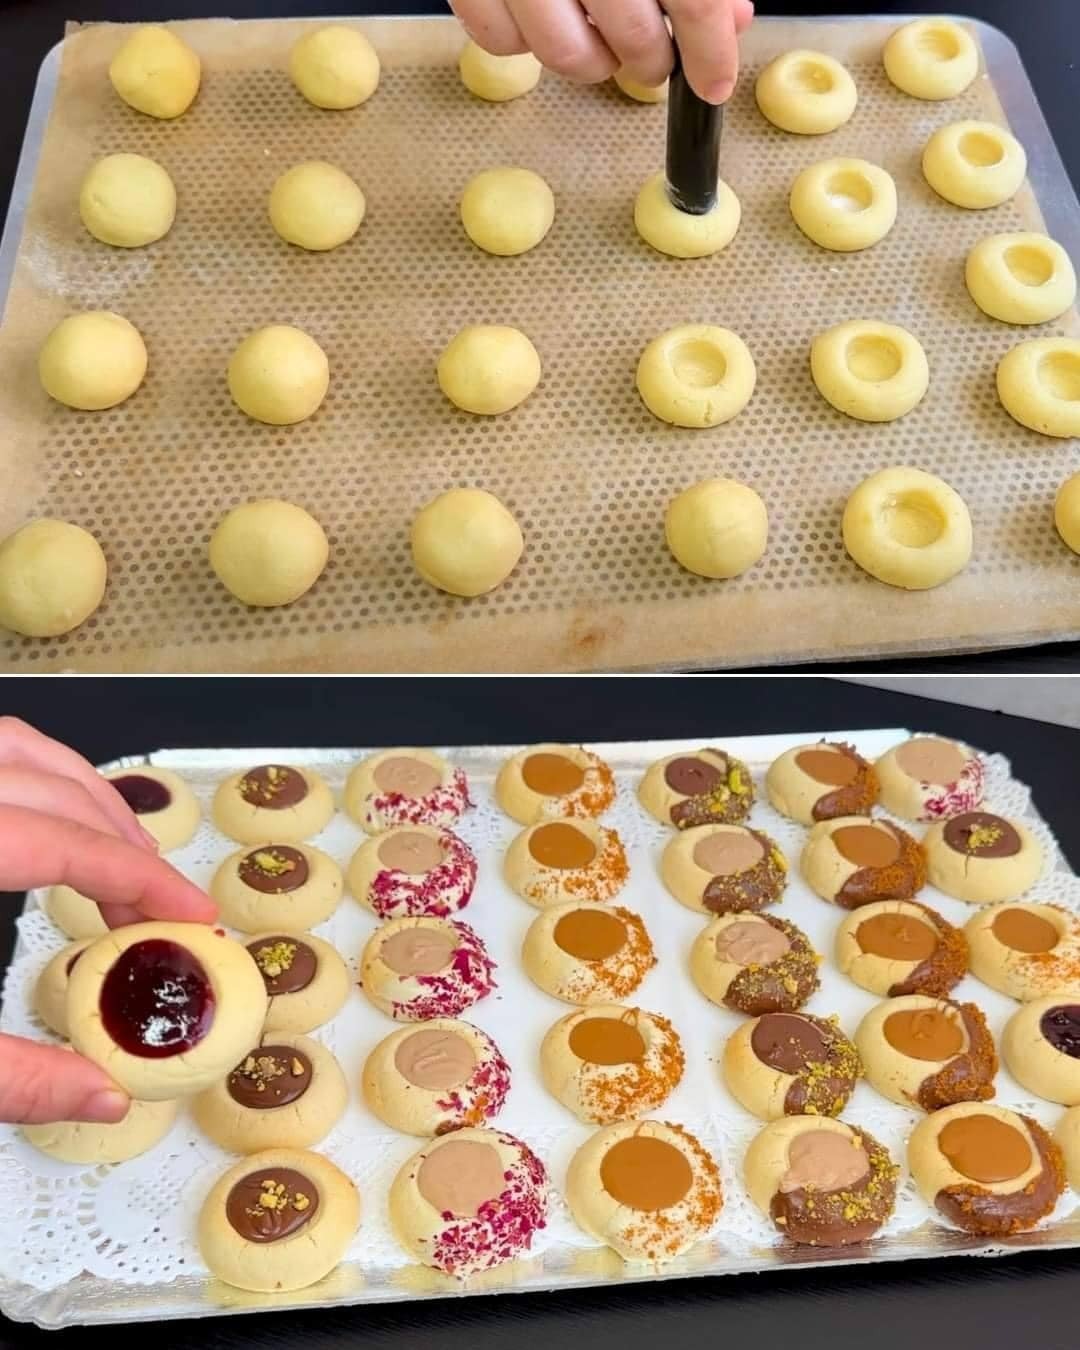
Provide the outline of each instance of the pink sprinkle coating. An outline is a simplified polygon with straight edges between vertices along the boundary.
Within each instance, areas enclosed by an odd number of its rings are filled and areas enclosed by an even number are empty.
[[[435,1134],[440,1135],[457,1129],[478,1126],[495,1117],[503,1106],[511,1084],[511,1073],[509,1065],[491,1039],[474,1027],[474,1031],[483,1038],[483,1046],[472,1074],[466,1083],[450,1091],[445,1098],[436,1102],[436,1106],[445,1113],[445,1119],[436,1127]]]
[[[414,875],[395,869],[383,869],[376,874],[369,891],[368,900],[376,913],[381,919],[422,916],[447,917],[466,906],[471,898],[477,877],[477,860],[469,846],[449,830],[442,830],[437,841],[445,854],[444,861],[427,873]]]
[[[452,826],[471,805],[466,776],[462,770],[455,768],[448,784],[441,785],[421,798],[394,792],[371,795],[365,803],[365,824],[378,831],[405,824],[421,824],[446,828]]]
[[[922,820],[930,820],[947,818],[977,809],[983,801],[984,789],[984,766],[980,757],[976,756],[968,759],[956,781],[942,789],[937,785],[920,783],[924,796]]]
[[[495,963],[487,953],[482,940],[471,927],[461,921],[447,920],[448,924],[457,932],[460,944],[453,953],[449,970],[431,974],[418,974],[408,977],[421,989],[418,994],[406,1002],[393,1002],[391,1015],[398,1021],[424,1021],[439,1017],[455,1017],[496,988]]]

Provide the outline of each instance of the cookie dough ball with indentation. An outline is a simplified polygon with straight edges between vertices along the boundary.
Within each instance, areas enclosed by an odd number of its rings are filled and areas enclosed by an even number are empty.
[[[1001,1045],[1005,1066],[1021,1086],[1046,1100],[1072,1106],[1080,1104],[1080,1005],[1055,994],[1026,1004],[1011,1017],[1004,1029]]]
[[[959,24],[943,17],[915,20],[895,31],[886,44],[883,55],[885,71],[893,84],[904,93],[928,101],[942,101],[957,97],[975,80],[979,69],[978,47],[969,32]]]
[[[340,24],[336,24],[307,33],[292,47],[289,60],[289,71],[293,84],[310,103],[322,109],[339,110],[354,108],[369,99],[377,89],[380,77],[380,60],[370,41],[358,31]]]
[[[930,821],[977,809],[983,801],[985,770],[981,757],[969,747],[954,741],[932,736],[921,736],[908,739],[888,751],[875,762],[875,770],[879,781],[882,807],[891,813],[911,821]]]
[[[309,591],[323,573],[329,557],[329,543],[321,524],[303,508],[286,501],[269,499],[245,503],[233,509],[221,520],[210,539],[209,556],[210,566],[227,590],[244,604],[259,607],[274,607],[291,604]]]
[[[1064,482],[1058,492],[1055,503],[1055,526],[1063,541],[1074,553],[1080,554],[1080,473],[1077,473]]]
[[[109,77],[115,91],[123,101],[136,110],[152,117],[167,120],[175,119],[187,111],[198,93],[201,79],[201,63],[197,54],[170,30],[157,26],[145,26],[135,30],[115,55],[109,69]]]
[[[573,1156],[567,1172],[566,1199],[574,1218],[583,1231],[612,1248],[628,1262],[662,1263],[682,1254],[707,1235],[722,1210],[723,1198],[720,1174],[715,1160],[691,1133],[678,1125],[649,1120],[614,1124],[594,1134]]]
[[[713,1003],[756,1017],[768,1012],[793,1012],[800,1008],[819,986],[818,968],[821,960],[802,931],[787,921],[771,915],[735,912],[717,916],[698,936],[690,950],[690,973],[700,991]]]
[[[364,219],[366,204],[363,192],[351,177],[333,165],[322,161],[301,163],[286,172],[274,183],[269,202],[269,216],[274,229],[283,240],[309,251],[330,251],[345,243],[355,235]]]
[[[952,1225],[981,1237],[1006,1236],[1030,1229],[1052,1211],[1064,1187],[1064,1167],[1059,1147],[1035,1119],[996,1105],[962,1102],[931,1114],[917,1125],[908,1142],[908,1165],[921,1197]]]
[[[494,495],[481,489],[457,488],[445,492],[428,503],[416,517],[411,528],[410,541],[414,565],[424,581],[450,594],[470,598],[489,593],[505,582],[517,565],[524,549],[524,541],[520,527],[514,517]]]
[[[1028,341],[1017,345],[1000,363],[997,373],[997,389],[1002,406],[1019,424],[1044,435],[1068,439],[1080,436],[1080,340],[1053,337]]]
[[[495,783],[495,800],[502,810],[520,824],[529,826],[550,819],[591,819],[601,815],[614,803],[616,792],[614,776],[610,767],[596,755],[582,747],[545,743],[518,752],[502,765]]]
[[[108,156],[96,162],[83,180],[79,200],[80,216],[88,232],[101,242],[118,247],[135,248],[150,244],[164,237],[173,225],[176,209],[176,190],[166,170],[153,160],[134,154],[117,154]]]
[[[360,1221],[360,1196],[350,1179],[325,1157],[303,1150],[277,1148],[250,1155],[230,1168],[211,1189],[198,1218],[198,1241],[203,1260],[214,1276],[235,1287],[259,1293],[288,1292],[314,1285],[338,1265],[355,1235]]]
[[[924,176],[932,189],[948,202],[967,209],[978,210],[999,206],[1017,194],[1027,174],[1027,156],[1023,147],[1010,132],[990,122],[962,121],[942,128],[932,136],[924,151],[922,162]]]
[[[696,752],[670,755],[651,764],[638,786],[638,801],[660,823],[686,829],[705,824],[739,824],[748,816],[754,801],[754,787],[751,771],[745,763],[723,750],[706,747]]]
[[[915,994],[891,999],[872,1008],[861,1021],[854,1037],[868,1082],[883,1096],[901,1105],[933,1111],[958,1101],[982,1101],[993,1097],[998,1063],[994,1043],[982,1011],[974,1004]]]
[[[385,922],[369,939],[360,958],[360,988],[373,1005],[397,1021],[425,1022],[436,1017],[456,1017],[495,989],[495,965],[478,934],[463,921],[429,917],[406,917]]]
[[[471,805],[466,775],[432,750],[412,748],[389,748],[368,756],[353,767],[345,785],[343,803],[346,813],[369,834],[374,835],[398,825],[420,825],[451,828]]]
[[[60,1162],[89,1166],[119,1164],[146,1153],[165,1138],[174,1124],[179,1111],[179,1101],[148,1102],[132,1100],[123,1119],[117,1123],[61,1122],[23,1126],[21,1132],[24,1139],[40,1152]]]
[[[652,341],[643,352],[638,365],[637,388],[646,407],[660,420],[685,428],[712,428],[733,419],[750,401],[756,384],[756,368],[751,353],[742,339],[728,329],[709,325],[685,325],[669,330]]]
[[[297,844],[321,832],[334,815],[333,795],[323,779],[312,770],[277,764],[263,764],[231,776],[218,787],[212,805],[214,825],[230,838],[245,844]]]
[[[91,311],[70,316],[53,329],[41,350],[38,367],[41,384],[49,396],[68,407],[86,411],[98,411],[114,407],[132,396],[142,383],[147,369],[147,351],[140,333],[129,321],[117,314],[106,311]]]
[[[467,235],[476,246],[488,253],[500,256],[514,256],[526,253],[541,243],[551,229],[555,213],[555,199],[547,182],[533,171],[512,167],[501,167],[482,172],[469,181],[464,191],[461,202],[461,217]]]
[[[465,908],[472,897],[477,875],[477,859],[471,848],[455,834],[441,827],[422,824],[396,826],[375,837],[367,839],[355,853],[348,867],[347,878],[351,894],[381,920],[418,915],[446,917]]]
[[[945,584],[969,564],[973,545],[971,517],[965,502],[951,486],[934,475],[907,466],[882,470],[861,483],[846,502],[842,523],[845,548],[857,565],[880,582],[908,590],[927,590]]]
[[[823,899],[847,909],[855,909],[880,900],[907,900],[913,898],[926,882],[926,864],[921,845],[905,831],[885,820],[853,816],[819,821],[809,832],[800,859],[800,873],[813,891]]]
[[[346,1002],[352,983],[344,961],[332,945],[310,934],[270,932],[252,936],[245,944],[261,974],[269,1001],[263,1032],[309,1032],[331,1020]]]
[[[1080,916],[1054,904],[1015,904],[1007,902],[980,910],[965,925],[972,973],[986,985],[1020,1001],[1027,1002],[1055,993],[1070,995],[1080,999]]]
[[[787,883],[789,864],[777,844],[767,834],[743,825],[717,825],[696,826],[684,831],[668,842],[661,859],[661,877],[668,890],[681,904],[698,913],[721,914],[758,910],[779,900]]]
[[[210,883],[209,891],[218,904],[222,923],[246,933],[257,933],[273,927],[299,933],[323,923],[336,911],[343,894],[343,877],[338,865],[325,853],[309,845],[269,843],[250,850],[243,849],[231,855],[219,866]]]
[[[698,484],[684,491],[669,504],[665,519],[665,536],[672,555],[687,571],[712,579],[729,579],[740,575],[755,565],[764,554],[768,541],[768,514],[762,498],[749,486],[730,479],[713,479]]]
[[[635,992],[656,962],[653,946],[641,917],[622,907],[574,901],[548,908],[534,920],[525,937],[522,952],[524,970],[540,989],[566,1002],[581,1005],[618,1002]]]
[[[878,797],[878,781],[873,767],[850,744],[822,741],[786,751],[770,764],[765,780],[766,792],[773,807],[783,815],[809,827],[819,821],[854,815],[869,815]]]
[[[703,214],[691,214],[676,207],[669,196],[666,175],[661,172],[647,181],[637,197],[634,214],[635,225],[641,238],[660,253],[682,259],[702,258],[718,253],[729,245],[737,233],[741,220],[741,205],[733,190],[722,179],[717,182],[716,201],[712,208]]]
[[[473,325],[465,328],[453,339],[439,358],[437,369],[438,382],[444,394],[456,407],[476,415],[495,416],[508,412],[526,400],[538,385],[541,375],[541,361],[535,347],[524,333],[512,327],[493,325]]]
[[[1041,844],[1021,821],[982,811],[965,813],[931,825],[923,840],[931,884],[948,895],[971,904],[989,904],[1016,899],[1032,886],[1041,873],[1044,859]]]
[[[921,994],[938,997],[948,994],[966,973],[968,965],[968,945],[964,934],[927,906],[908,900],[885,900],[863,906],[845,918],[836,932],[834,956],[838,969],[860,987],[882,997],[898,997],[909,994]]]
[[[1071,260],[1060,244],[1042,234],[1027,232],[995,235],[981,241],[968,256],[965,271],[966,284],[972,298],[982,311],[991,317],[1010,324],[1031,325],[1046,323],[1063,315],[1076,302],[1077,276]]]
[[[296,424],[312,416],[322,404],[329,386],[329,365],[326,355],[315,340],[299,329],[288,325],[272,325],[253,332],[238,346],[229,363],[227,377],[230,394],[239,408],[255,421],[277,426]]]
[[[657,104],[668,100],[669,86],[667,81],[657,86],[643,84],[631,76],[624,68],[619,68],[612,78],[619,90],[630,99],[636,102],[646,104]]]
[[[66,1005],[70,971],[93,939],[87,938],[66,945],[47,962],[35,982],[33,998],[33,1009],[40,1020],[52,1031],[67,1040],[68,1032]]]
[[[870,422],[888,422],[905,416],[923,400],[929,386],[929,368],[924,349],[913,335],[898,326],[874,321],[852,321],[835,326],[815,338],[811,350],[811,369],[814,382],[823,398],[840,412],[858,420]]]
[[[894,227],[898,209],[897,191],[894,180],[884,169],[865,160],[850,158],[837,158],[806,168],[794,181],[789,200],[791,213],[800,230],[813,242],[831,251],[852,252],[864,250],[881,241]]]
[[[164,853],[184,847],[191,841],[200,823],[201,809],[193,791],[178,774],[155,765],[143,764],[135,767],[116,770],[105,775],[138,818],[140,825],[152,835]]]
[[[630,873],[624,847],[616,831],[589,819],[541,822],[517,835],[506,852],[503,869],[504,878],[517,895],[540,908],[578,899],[602,903],[611,899],[622,889]]]
[[[73,939],[94,938],[101,936],[109,931],[97,903],[68,886],[58,885],[51,888],[46,897],[43,906],[45,912],[52,922],[68,937]]]
[[[480,99],[498,103],[512,101],[532,91],[540,81],[543,69],[541,64],[531,52],[504,56],[493,55],[471,40],[465,47],[459,60],[459,72],[466,89]]]
[[[816,1116],[792,1116],[770,1122],[750,1143],[743,1162],[743,1177],[752,1201],[786,1239],[805,1245],[835,1247],[865,1242],[873,1237],[894,1210],[898,1170],[886,1149],[865,1131],[832,1118]]]
[[[818,52],[799,49],[779,56],[764,68],[758,78],[755,90],[758,107],[767,120],[782,130],[802,135],[821,135],[835,130],[849,121],[854,113],[858,99],[856,85],[847,69],[832,57]]]
[[[141,1101],[163,1101],[196,1094],[224,1076],[261,1034],[267,1004],[262,977],[247,951],[222,931],[196,924],[147,922],[116,929],[89,945],[69,973],[67,1015],[74,1048],[102,1067],[122,1089]]]
[[[96,539],[83,528],[60,520],[40,519],[27,524],[0,543],[0,626],[27,637],[55,637],[74,630],[96,611],[104,598],[107,576],[106,558]]]
[[[836,1021],[801,1013],[767,1013],[743,1025],[726,1041],[721,1068],[724,1082],[734,1098],[747,1110],[763,1120],[778,1119],[785,1115],[836,1116],[843,1109],[862,1071],[856,1046],[844,1034]]]
[[[1074,1191],[1080,1192],[1080,1107],[1073,1107],[1064,1113],[1054,1133],[1054,1140],[1062,1154],[1069,1184]]]
[[[361,1083],[365,1103],[379,1120],[402,1133],[427,1137],[443,1135],[463,1128],[482,1126],[499,1114],[511,1086],[511,1069],[495,1044],[485,1032],[461,1020],[435,1017],[419,1028],[408,1026],[389,1035],[372,1050],[364,1064]]]

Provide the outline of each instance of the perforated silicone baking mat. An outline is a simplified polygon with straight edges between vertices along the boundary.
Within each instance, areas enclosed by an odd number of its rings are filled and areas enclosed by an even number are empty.
[[[8,1221],[0,1227],[0,1310],[43,1325],[156,1319],[341,1302],[360,1303],[479,1293],[559,1290],[611,1282],[749,1272],[787,1267],[1080,1246],[1079,1197],[1068,1191],[1049,1220],[1032,1233],[987,1242],[945,1227],[919,1198],[903,1170],[896,1212],[879,1238],[859,1248],[820,1250],[787,1246],[751,1205],[740,1177],[743,1152],[760,1125],[729,1096],[718,1071],[722,1045],[744,1018],[706,1002],[689,979],[686,956],[704,921],[669,897],[658,878],[659,855],[672,833],[646,815],[634,795],[642,772],[657,757],[722,744],[750,765],[759,794],[750,822],[775,837],[792,863],[791,879],[776,913],[800,926],[825,960],[809,1012],[837,1016],[849,1035],[876,999],[839,974],[830,954],[842,911],[811,894],[795,867],[806,833],[759,799],[768,762],[790,747],[816,736],[703,737],[693,741],[593,745],[615,770],[618,797],[603,822],[617,830],[627,849],[631,875],[617,902],[642,915],[659,961],[629,1002],[669,1017],[682,1039],[687,1061],[683,1080],[655,1116],[681,1123],[699,1136],[721,1165],[725,1204],[713,1231],[684,1257],[660,1267],[628,1266],[577,1228],[561,1196],[570,1157],[591,1134],[545,1091],[538,1072],[538,1049],[545,1031],[571,1009],[533,986],[522,970],[520,944],[537,911],[513,894],[502,878],[502,858],[519,828],[494,805],[493,784],[498,767],[517,747],[466,747],[441,751],[468,774],[474,806],[455,828],[478,854],[478,886],[462,918],[478,932],[497,964],[497,989],[463,1015],[493,1036],[511,1066],[511,1092],[495,1124],[523,1138],[545,1162],[554,1188],[548,1222],[526,1258],[462,1285],[409,1262],[387,1222],[387,1195],[394,1173],[421,1145],[377,1122],[355,1088],[369,1050],[397,1026],[354,991],[338,1017],[314,1034],[336,1054],[353,1090],[342,1121],[318,1147],[353,1178],[362,1193],[362,1223],[341,1267],[319,1285],[296,1294],[254,1297],[209,1279],[194,1240],[196,1216],[213,1182],[233,1160],[199,1133],[185,1110],[166,1139],[145,1156],[115,1167],[86,1168],[54,1163],[25,1144],[12,1127],[0,1125],[0,1201]],[[205,810],[220,779],[259,762],[298,763],[323,773],[337,794],[362,750],[275,749],[164,751],[149,757],[190,780]],[[6,975],[0,1029],[37,1038],[48,1036],[32,1012],[31,992],[39,971],[65,940],[31,896],[20,920],[15,960]],[[1029,794],[1000,755],[989,755],[985,797],[991,809],[1021,817],[1043,844],[1047,866],[1028,896],[1080,909],[1080,880],[1070,872]],[[842,1117],[869,1130],[903,1165],[906,1140],[920,1114],[891,1104],[862,1081]],[[315,931],[337,947],[352,969],[377,920],[347,895],[336,913]],[[203,886],[234,846],[205,821],[192,843],[169,858]],[[1016,1004],[968,976],[954,995],[983,1008],[996,1041]],[[314,842],[344,867],[364,836],[341,812]],[[997,1101],[1022,1109],[1052,1128],[1063,1108],[1034,1100],[1003,1071],[996,1078]],[[909,733],[883,729],[837,734],[874,759]],[[927,888],[920,897],[956,925],[967,921],[974,909]]]
[[[904,97],[886,81],[879,53],[896,20],[844,22],[762,21],[746,39],[747,70],[726,121],[722,169],[745,207],[740,235],[720,257],[692,264],[661,258],[635,237],[631,207],[640,184],[662,164],[665,111],[547,76],[531,96],[504,107],[466,95],[455,68],[463,37],[452,20],[362,21],[384,60],[382,87],[364,108],[332,115],[306,105],[284,74],[286,54],[305,24],[211,22],[178,26],[205,59],[205,86],[190,113],[174,124],[141,117],[112,96],[105,70],[125,31],[112,25],[76,31],[66,39],[0,338],[3,532],[42,512],[77,521],[100,537],[111,564],[108,600],[93,620],[59,641],[0,640],[0,663],[14,670],[529,670],[749,664],[1026,643],[1080,632],[1080,563],[1054,534],[1050,513],[1057,485],[1077,467],[1076,448],[1019,428],[996,403],[994,370],[1022,333],[983,317],[963,289],[962,259],[984,234],[1044,224],[1080,259],[1078,208],[1011,44],[976,24],[989,70],[959,100],[935,106]],[[865,577],[843,553],[839,522],[845,497],[870,472],[901,463],[937,472],[960,490],[973,512],[977,552],[967,572],[941,591],[905,595]],[[312,593],[284,611],[248,611],[220,588],[205,561],[210,530],[231,505],[261,495],[287,497],[315,512],[331,536],[331,565]],[[662,329],[691,320],[719,322],[744,336],[759,366],[758,393],[740,418],[712,432],[668,429],[644,410],[633,385],[639,351]],[[920,337],[931,361],[931,392],[916,412],[888,427],[856,423],[826,406],[808,376],[809,342],[825,327],[858,316],[900,322]],[[493,595],[466,603],[431,590],[411,569],[407,529],[419,507],[457,483],[490,488],[515,512],[527,536],[526,556],[510,580]],[[34,359],[49,328],[69,311],[98,307],[122,311],[147,337],[151,370],[139,394],[115,411],[81,415],[50,403],[35,380]],[[662,523],[666,503],[687,484],[718,474],[750,482],[769,505],[772,541],[766,559],[743,579],[717,584],[684,573],[665,550]],[[829,254],[804,240],[788,215],[787,190],[803,166],[842,153],[883,163],[900,185],[901,215],[890,238],[862,255]],[[333,374],[329,396],[315,419],[286,431],[252,423],[230,403],[223,374],[230,353],[249,330],[276,320],[300,325],[327,349]],[[938,200],[919,174],[919,151],[935,128],[964,116],[1003,120],[1002,106],[1033,157],[1032,190],[991,213],[967,213]],[[133,253],[111,250],[85,235],[75,211],[79,181],[94,157],[117,150],[145,153],[167,165],[180,191],[178,223],[166,241]],[[515,324],[532,336],[544,360],[543,384],[522,409],[492,421],[453,410],[434,383],[435,358],[460,326],[476,321]],[[753,104],[754,77],[768,59],[797,45],[829,50],[852,68],[862,100],[853,122],[827,138],[790,137],[766,125]],[[330,255],[306,255],[277,239],[265,215],[269,188],[283,169],[312,156],[338,162],[364,186],[370,213],[355,241]],[[559,214],[545,244],[518,260],[487,257],[467,242],[456,211],[461,188],[474,172],[501,162],[530,166],[552,182]],[[1080,333],[1074,315],[1044,331]]]

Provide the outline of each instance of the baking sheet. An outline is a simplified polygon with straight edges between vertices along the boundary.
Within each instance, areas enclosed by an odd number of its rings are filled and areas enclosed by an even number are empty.
[[[632,1000],[671,1018],[684,1041],[688,1066],[683,1082],[657,1115],[686,1124],[720,1158],[726,1202],[715,1231],[687,1255],[661,1268],[629,1266],[577,1230],[559,1195],[569,1158],[591,1132],[547,1095],[535,1070],[539,1043],[548,1026],[571,1009],[535,988],[520,969],[519,944],[537,911],[513,895],[501,878],[501,857],[518,828],[493,805],[493,776],[511,748],[471,747],[443,751],[468,773],[476,807],[463,818],[459,831],[476,850],[480,864],[477,891],[463,917],[481,934],[498,964],[498,991],[464,1014],[493,1035],[512,1066],[513,1089],[497,1124],[529,1141],[548,1165],[556,1193],[548,1226],[528,1258],[462,1285],[408,1262],[387,1225],[386,1200],[392,1174],[421,1144],[380,1125],[356,1099],[342,1122],[319,1147],[359,1183],[364,1208],[361,1230],[338,1271],[310,1290],[272,1297],[243,1294],[207,1277],[192,1238],[203,1196],[232,1159],[200,1136],[184,1113],[169,1137],[150,1154],[117,1167],[89,1169],[53,1163],[23,1145],[12,1127],[0,1127],[0,1201],[10,1221],[0,1232],[0,1309],[43,1326],[160,1319],[264,1309],[575,1288],[612,1282],[785,1268],[1080,1245],[1080,1211],[1071,1192],[1060,1204],[1053,1224],[1006,1241],[986,1243],[938,1225],[905,1180],[895,1215],[882,1237],[860,1249],[825,1251],[788,1247],[750,1206],[738,1175],[743,1151],[760,1126],[729,1097],[718,1074],[722,1042],[744,1019],[705,1002],[685,973],[686,954],[703,921],[666,895],[655,870],[670,833],[639,808],[633,791],[647,763],[665,754],[721,743],[751,764],[758,786],[771,759],[815,735],[730,738],[711,733],[695,741],[595,745],[615,769],[620,792],[604,822],[616,827],[628,848],[632,878],[619,900],[643,916],[661,961]],[[338,792],[362,750],[277,749],[165,751],[150,758],[185,775],[206,807],[222,777],[257,762],[293,761],[322,771]],[[810,1011],[838,1015],[849,1034],[875,999],[840,976],[828,959],[842,911],[815,898],[795,874],[778,911],[802,927],[827,960]],[[19,924],[19,945],[6,981],[1,1027],[17,1034],[45,1035],[29,1011],[29,989],[45,961],[63,942],[31,896]],[[999,810],[1024,816],[1047,845],[1048,873],[1031,894],[1080,909],[1080,881],[1067,871],[1024,786],[1011,778],[1005,760],[991,758],[987,800]],[[338,1056],[352,1085],[369,1050],[395,1027],[357,992],[328,1027],[316,1033]],[[918,1116],[886,1102],[862,1082],[843,1116],[867,1128],[903,1161],[903,1142]],[[376,919],[347,897],[333,917],[316,931],[338,946],[352,967]],[[191,845],[171,857],[202,885],[234,846],[205,823]],[[775,836],[794,863],[806,832],[758,802],[751,821]],[[968,977],[957,992],[983,1006],[996,1037],[1016,1005]],[[315,842],[344,865],[363,836],[341,813]],[[1053,1126],[1061,1108],[1032,1101],[1003,1071],[998,1080],[998,1099],[1023,1108]],[[908,733],[886,729],[846,734],[863,753],[874,758]],[[971,908],[927,889],[923,897],[956,923],[970,918]]]
[[[1050,509],[1058,485],[1075,467],[1075,447],[1019,428],[996,403],[995,365],[1024,333],[981,316],[963,288],[962,259],[985,233],[1046,225],[1080,261],[1080,212],[1012,44],[994,29],[973,23],[988,69],[960,99],[935,106],[904,97],[886,81],[879,53],[895,18],[851,21],[760,20],[745,40],[746,73],[727,118],[722,169],[744,203],[744,226],[721,256],[689,264],[659,257],[636,238],[630,214],[637,188],[663,161],[665,111],[547,76],[529,98],[496,108],[466,96],[454,67],[463,38],[453,20],[360,20],[384,59],[381,91],[361,109],[331,115],[305,105],[284,74],[285,55],[305,23],[216,21],[177,25],[205,59],[205,87],[190,114],[169,125],[136,115],[111,94],[104,72],[124,30],[109,24],[72,33],[39,95],[7,246],[10,257],[31,170],[37,169],[0,334],[0,435],[6,484],[0,532],[44,512],[83,523],[103,541],[112,578],[105,606],[76,632],[58,640],[0,639],[0,668],[16,670],[547,670],[755,664],[989,647],[1080,635],[1079,563],[1053,532]],[[902,462],[940,473],[964,495],[975,519],[976,557],[963,576],[936,592],[907,595],[868,579],[843,553],[839,521],[845,496],[871,471]],[[239,500],[282,495],[314,511],[331,536],[332,563],[312,593],[284,611],[249,611],[222,591],[205,560],[214,523]],[[638,353],[666,326],[697,319],[741,332],[758,361],[759,387],[751,406],[731,424],[708,433],[666,428],[644,410],[633,387]],[[868,427],[834,412],[813,389],[806,358],[813,335],[850,317],[875,317],[909,326],[927,347],[933,380],[925,403],[899,423]],[[524,563],[498,592],[470,603],[436,593],[413,573],[407,527],[422,503],[455,483],[488,487],[512,508],[527,535]],[[147,337],[151,367],[145,386],[121,409],[79,414],[49,402],[34,378],[35,355],[51,326],[72,309],[121,310]],[[690,482],[720,473],[752,483],[769,505],[773,541],[766,559],[746,577],[720,584],[685,574],[665,551],[661,524],[667,501]],[[787,212],[788,187],[803,166],[840,153],[882,162],[900,185],[901,213],[890,239],[861,255],[827,254],[802,238]],[[249,422],[229,401],[223,374],[230,353],[248,330],[272,321],[294,322],[316,336],[331,358],[331,393],[313,420],[283,431]],[[919,150],[937,126],[971,115],[1002,121],[1003,111],[1032,156],[1031,188],[995,212],[964,212],[940,202],[920,178]],[[131,253],[104,248],[83,232],[75,208],[79,180],[94,157],[120,149],[148,154],[168,166],[181,194],[178,222],[166,241]],[[464,323],[510,322],[531,334],[545,362],[541,389],[510,417],[478,420],[449,407],[434,382],[436,356]],[[825,138],[790,137],[766,125],[752,102],[760,66],[795,45],[830,50],[853,69],[862,101],[852,124]],[[265,217],[269,186],[287,166],[317,156],[350,170],[368,193],[369,215],[356,240],[330,255],[305,255],[278,240]],[[519,259],[491,259],[467,242],[456,214],[461,187],[474,172],[500,162],[532,166],[554,186],[557,223],[542,247]],[[1038,332],[1080,333],[1075,314]]]

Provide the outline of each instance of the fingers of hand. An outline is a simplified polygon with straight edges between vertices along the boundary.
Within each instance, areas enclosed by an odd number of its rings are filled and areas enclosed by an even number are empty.
[[[529,45],[503,0],[451,0],[451,7],[468,34],[477,44],[492,54],[506,56],[530,51]]]
[[[755,6],[752,0],[735,0],[734,17],[736,32],[740,35],[750,27],[755,16]]]
[[[700,97],[717,104],[725,102],[734,90],[738,74],[739,58],[733,7],[734,0],[665,0],[665,7],[670,15],[689,84]]]
[[[119,838],[119,832],[102,807],[83,786],[72,779],[28,768],[21,768],[0,765],[0,804],[23,807],[46,815],[69,820],[109,835]]]
[[[36,1044],[20,1038],[0,1034],[0,1062],[5,1066],[0,1082],[0,1120],[28,1124],[73,1120],[113,1123],[123,1120],[131,1101],[99,1067],[80,1056],[58,1046]]]
[[[608,78],[618,69],[619,62],[576,0],[507,0],[508,8],[529,47],[544,66],[575,81],[583,83],[598,82]]]
[[[661,85],[671,72],[673,54],[671,42],[664,16],[655,0],[582,0],[605,43],[631,77],[648,86]]]

